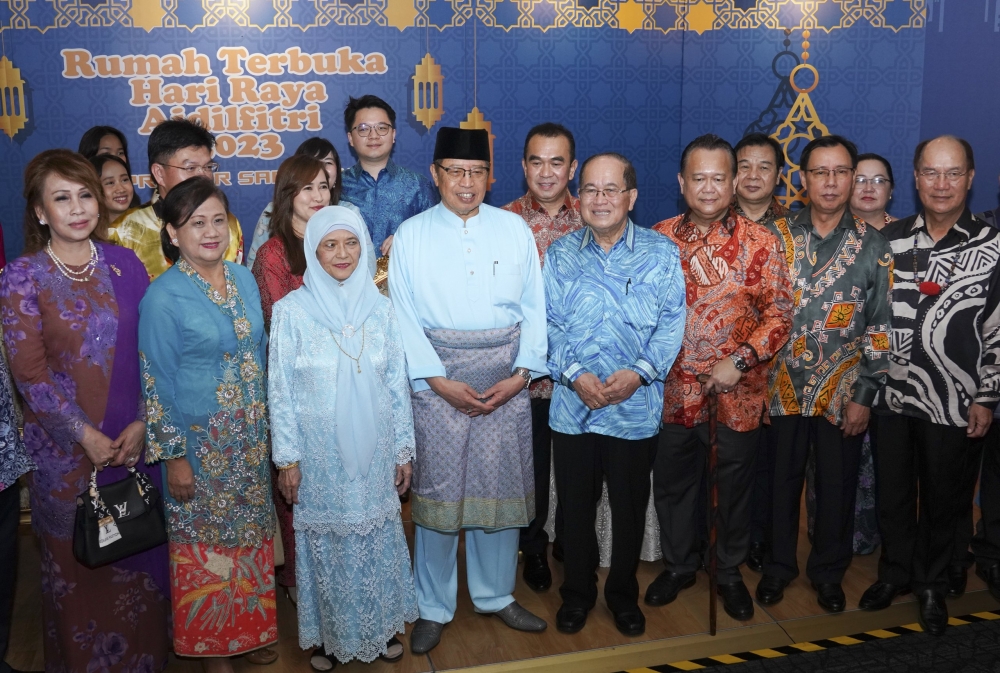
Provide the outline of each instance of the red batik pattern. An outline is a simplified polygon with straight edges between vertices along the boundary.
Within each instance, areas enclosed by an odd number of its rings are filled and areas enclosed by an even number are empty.
[[[730,392],[719,395],[718,420],[735,431],[749,431],[759,426],[767,390],[767,366],[757,364],[769,360],[786,343],[791,327],[792,297],[788,272],[777,238],[764,227],[738,215],[731,208],[722,221],[715,222],[705,235],[684,215],[660,222],[652,228],[667,236],[678,245],[686,283],[687,315],[682,349],[666,379],[663,422],[691,427],[707,421],[707,404],[697,375],[710,372],[719,361],[735,352],[752,366]]]

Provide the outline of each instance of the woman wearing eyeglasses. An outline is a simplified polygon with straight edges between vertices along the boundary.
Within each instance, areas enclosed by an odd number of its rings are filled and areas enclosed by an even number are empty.
[[[850,205],[852,213],[880,231],[884,226],[897,219],[888,214],[887,208],[892,196],[894,183],[892,167],[884,157],[873,153],[868,153],[858,156],[858,164],[855,174],[855,182]]]

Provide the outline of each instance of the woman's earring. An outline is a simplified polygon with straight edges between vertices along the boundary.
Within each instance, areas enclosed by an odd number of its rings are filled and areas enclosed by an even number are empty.
[[[43,220],[40,219],[39,222],[40,225],[43,226],[47,226],[47,223]]]
[[[176,246],[178,242],[179,241],[175,238],[174,238],[172,239],[171,240],[172,244]]]

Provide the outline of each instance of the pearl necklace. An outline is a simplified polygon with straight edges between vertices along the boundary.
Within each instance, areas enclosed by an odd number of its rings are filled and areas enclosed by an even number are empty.
[[[98,262],[98,255],[96,247],[91,239],[88,241],[90,248],[90,258],[82,270],[76,271],[69,269],[66,265],[53,251],[50,240],[46,245],[46,252],[57,268],[68,280],[75,282],[86,282],[91,278]]]

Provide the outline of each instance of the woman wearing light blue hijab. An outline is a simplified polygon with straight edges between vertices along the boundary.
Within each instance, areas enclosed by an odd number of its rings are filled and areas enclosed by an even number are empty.
[[[343,207],[329,206],[316,213],[305,228],[304,247],[307,262],[303,286],[274,305],[269,347],[269,398],[273,459],[279,471],[279,489],[293,505],[297,561],[299,644],[304,649],[317,647],[310,662],[319,670],[329,670],[338,661],[399,660],[404,649],[395,636],[418,617],[410,560],[401,522],[399,496],[408,489],[415,446],[409,387],[400,333],[391,302],[380,294],[365,266],[357,263],[367,255],[364,224],[358,215]]]

